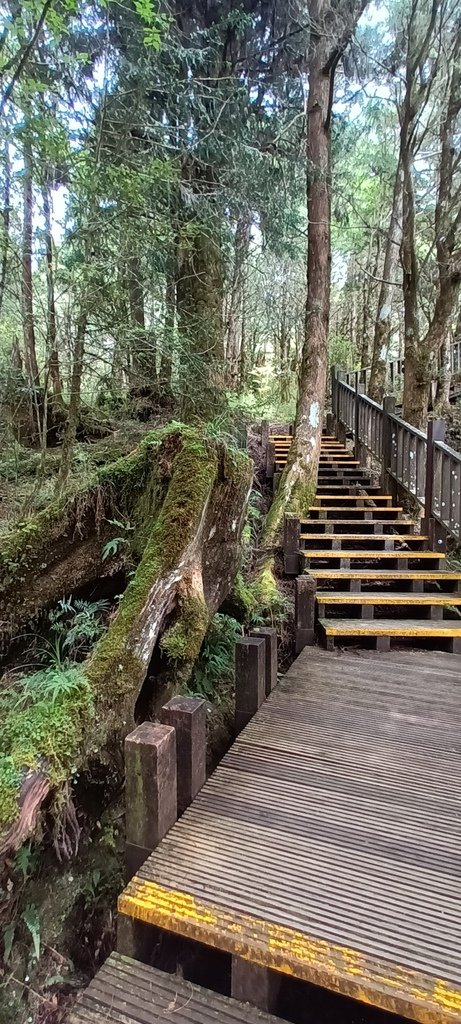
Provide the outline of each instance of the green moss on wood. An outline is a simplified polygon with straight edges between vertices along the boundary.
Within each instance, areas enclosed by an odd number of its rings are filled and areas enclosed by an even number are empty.
[[[178,663],[182,662],[193,663],[198,657],[210,620],[208,609],[203,599],[196,595],[191,595],[182,601],[179,608],[179,618],[164,634],[160,643],[161,648],[171,660]]]

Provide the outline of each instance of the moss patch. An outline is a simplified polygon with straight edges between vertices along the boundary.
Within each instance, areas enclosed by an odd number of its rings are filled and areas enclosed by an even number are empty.
[[[189,665],[195,661],[199,655],[204,636],[209,624],[209,615],[207,607],[203,599],[195,595],[191,595],[182,601],[179,608],[179,617],[176,623],[167,630],[163,636],[160,643],[161,648],[171,660],[178,663],[185,662]]]
[[[81,666],[73,666],[61,671],[56,687],[56,696],[53,700],[46,672],[37,673],[38,685],[27,690],[25,703],[17,703],[25,695],[20,693],[22,680],[18,680],[16,687],[4,693],[1,700],[2,726],[0,733],[0,827],[3,828],[12,822],[17,813],[20,784],[28,770],[44,771],[55,785],[67,779],[77,761],[81,756],[85,737],[94,718],[94,704],[91,689],[85,677]],[[33,675],[25,683],[31,684],[35,680]]]

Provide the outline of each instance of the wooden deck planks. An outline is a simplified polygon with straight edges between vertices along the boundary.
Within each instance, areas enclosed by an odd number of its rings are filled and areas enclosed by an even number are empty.
[[[174,1022],[178,1024],[280,1024],[279,1020],[248,1005],[225,997],[191,983],[176,975],[165,973],[124,956],[113,953],[81,996],[70,1014],[68,1024],[152,1024],[163,1021]]]
[[[459,912],[461,785],[461,659],[456,656],[396,653],[371,657],[329,654],[307,647],[240,737],[192,805],[121,895],[121,912],[428,1024],[461,1021],[461,917]]]

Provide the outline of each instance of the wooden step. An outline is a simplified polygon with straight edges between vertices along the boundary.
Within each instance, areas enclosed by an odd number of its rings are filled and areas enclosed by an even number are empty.
[[[357,593],[365,592],[364,588],[371,584],[370,590],[376,589],[380,585],[384,586],[389,583],[396,585],[409,586],[412,592],[424,592],[427,584],[431,584],[432,589],[434,583],[443,588],[443,592],[461,592],[461,573],[444,569],[440,570],[428,569],[423,567],[419,569],[406,570],[401,568],[396,570],[384,569],[338,569],[324,568],[320,569],[312,568],[306,570],[307,574],[316,580],[318,584],[323,586],[327,583],[332,587],[336,585],[342,589],[346,588]]]
[[[428,639],[434,641],[441,640],[450,641],[449,648],[458,654],[461,650],[461,620],[457,622],[445,620],[383,619],[330,619],[320,618],[318,622],[319,632],[329,650],[333,649],[335,640],[342,640],[368,637],[376,639],[377,649],[386,650],[390,648],[390,638],[418,640]]]
[[[185,980],[177,974],[169,974],[113,952],[86,989],[80,995],[68,1018],[68,1024],[156,1024],[163,1021],[173,1024],[262,1024],[280,1024],[279,1019],[258,1010],[248,1004],[216,993]]]
[[[417,605],[428,606],[432,605],[447,606],[456,606],[461,605],[461,593],[441,593],[437,591],[420,593],[416,592],[388,591],[365,591],[358,593],[347,591],[327,591],[317,590],[317,599],[318,605],[340,605],[344,604],[353,605]]]
[[[375,519],[316,519],[312,518],[301,522],[301,530],[304,531],[312,530],[318,527],[315,531],[314,536],[319,537],[335,535],[336,528],[342,530],[347,526],[358,528],[367,531],[367,536],[379,535],[393,536],[389,531],[393,529],[404,530],[410,531],[418,526],[415,522],[404,518],[383,520]]]
[[[410,549],[401,551],[378,551],[350,550],[341,549],[337,550],[305,550],[301,552],[302,556],[308,561],[316,559],[341,560],[367,560],[380,561],[385,559],[414,561],[415,560],[435,561],[444,560],[446,556],[443,552],[423,551],[415,551]]]
[[[353,512],[361,513],[363,515],[371,515],[377,513],[391,513],[402,512],[403,508],[400,506],[368,506],[352,508],[344,506],[320,506],[316,505],[309,508],[309,513],[321,513],[328,514],[332,512],[337,513],[343,512],[349,514]]]
[[[373,501],[378,500],[381,502],[388,502],[393,500],[393,496],[379,493],[375,495],[366,493],[356,494],[351,494],[341,495],[341,501],[354,502]],[[336,494],[320,494],[316,493],[314,501],[322,503],[325,501],[332,501],[337,500],[339,496]]]
[[[300,533],[300,541],[307,541],[335,543],[353,542],[376,543],[421,543],[428,541],[428,535],[412,534],[397,534],[342,533],[334,533],[320,535],[317,533]]]

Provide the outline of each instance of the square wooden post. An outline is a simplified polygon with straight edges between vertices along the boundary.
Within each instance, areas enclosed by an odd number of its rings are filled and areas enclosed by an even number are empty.
[[[251,630],[250,636],[265,640],[265,695],[268,696],[277,683],[278,662],[277,655],[277,632],[275,627],[259,627]]]
[[[273,442],[268,441],[266,449],[266,480],[272,480],[274,476],[275,466],[275,447]]]
[[[187,696],[174,696],[160,711],[160,718],[162,722],[174,728],[176,733],[177,783],[178,817],[182,814],[193,800],[206,781],[206,702],[202,698]]]
[[[261,423],[261,445],[264,451],[267,446],[270,430],[270,425],[268,420],[263,420]]]
[[[386,494],[389,487],[389,481],[388,470],[391,462],[392,448],[392,427],[389,414],[395,414],[395,398],[392,396],[385,396],[383,400],[382,445],[381,485],[382,491]]]
[[[296,576],[299,571],[300,533],[301,526],[299,518],[293,515],[285,515],[284,520],[284,540],[283,544],[284,562],[284,571],[287,576]]]
[[[237,734],[245,727],[259,708],[265,697],[265,640],[255,637],[245,637],[237,642],[235,648],[235,729]]]
[[[425,489],[425,497],[423,525],[424,532],[429,535],[429,548],[436,550],[444,551],[446,547],[446,529],[435,520],[432,514],[434,495],[434,474],[435,470],[434,459],[434,441],[445,441],[446,424],[443,419],[428,420],[427,435]]]
[[[177,816],[176,730],[169,726],[146,722],[137,727],[125,740],[126,804],[126,863],[128,879],[132,876],[176,822]]]
[[[315,617],[316,583],[315,579],[307,574],[296,577],[295,586],[295,653],[299,655],[306,645],[312,645],[315,637]]]

